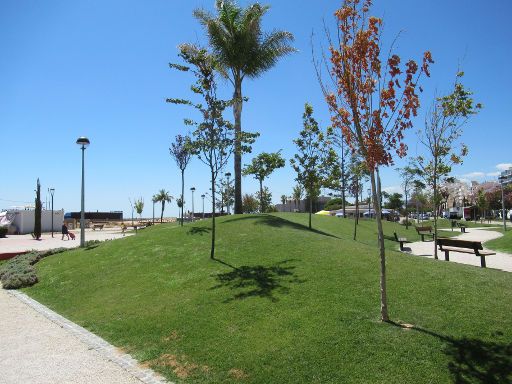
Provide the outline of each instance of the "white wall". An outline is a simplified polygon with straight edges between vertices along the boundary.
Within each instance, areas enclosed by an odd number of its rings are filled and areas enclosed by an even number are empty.
[[[35,210],[21,210],[19,211],[10,211],[16,215],[13,221],[9,232],[12,233],[26,234],[34,232],[35,216]],[[41,214],[41,228],[42,232],[51,232],[52,228],[52,210],[43,210]],[[60,232],[62,223],[64,219],[64,210],[53,211],[53,231]]]

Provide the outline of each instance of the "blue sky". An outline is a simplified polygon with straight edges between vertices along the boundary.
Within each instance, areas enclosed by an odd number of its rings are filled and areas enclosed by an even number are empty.
[[[92,144],[86,151],[86,210],[122,210],[130,216],[129,198],[143,197],[146,203],[145,216],[151,216],[151,196],[163,187],[177,197],[180,189],[179,173],[167,150],[175,134],[187,132],[181,120],[191,115],[190,111],[165,103],[165,97],[186,97],[191,78],[168,69],[168,63],[177,61],[177,45],[183,42],[205,43],[204,32],[191,13],[196,7],[213,9],[214,1],[185,1],[169,0],[135,1],[1,0],[0,5],[0,126],[3,167],[0,191],[0,209],[33,201],[36,178],[40,178],[44,192],[49,187],[55,187],[55,207],[71,211],[80,209],[80,151],[75,142],[80,135],[88,136]],[[403,58],[420,59],[423,50],[430,50],[436,62],[432,68],[432,77],[423,81],[422,108],[414,128],[406,133],[410,156],[420,152],[415,132],[420,129],[425,111],[434,94],[448,91],[459,63],[466,73],[464,81],[485,108],[465,127],[462,139],[471,150],[463,165],[454,169],[454,174],[469,179],[492,180],[499,164],[512,164],[512,132],[509,112],[512,104],[510,67],[512,32],[508,26],[512,3],[507,0],[488,2],[477,0],[417,1],[376,0],[372,14],[384,17],[386,41],[402,31],[396,51]],[[313,70],[310,43],[312,31],[316,46],[325,45],[321,21],[333,26],[332,14],[341,1],[310,1],[274,0],[264,22],[265,30],[284,29],[294,33],[299,52],[279,62],[275,68],[258,79],[245,81],[244,94],[250,98],[243,111],[243,128],[261,133],[252,153],[281,150],[288,160],[294,154],[293,140],[301,128],[301,116],[306,100],[313,105],[317,119],[324,126],[329,125],[329,117]],[[196,187],[196,211],[200,210],[200,194],[208,190],[207,167],[194,158],[186,173],[186,188]],[[282,194],[291,195],[295,175],[288,164],[267,181],[276,203]],[[383,186],[394,192],[400,183],[394,168],[404,164],[398,160],[396,166],[382,171]],[[243,192],[256,192],[257,183],[247,176],[243,183]],[[227,97],[232,93],[229,83],[221,83],[222,94]],[[173,202],[165,214],[176,215],[177,207]],[[243,162],[248,163],[252,155],[246,155]]]

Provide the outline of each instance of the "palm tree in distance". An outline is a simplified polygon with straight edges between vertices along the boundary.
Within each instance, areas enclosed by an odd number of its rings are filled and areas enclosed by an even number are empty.
[[[242,130],[241,125],[242,106],[244,99],[242,91],[242,83],[245,77],[256,78],[274,66],[280,58],[296,51],[290,44],[294,39],[291,33],[284,31],[273,31],[269,33],[264,33],[261,28],[262,17],[269,10],[269,6],[263,6],[257,3],[242,8],[233,0],[216,0],[216,7],[217,14],[213,15],[205,10],[198,9],[194,11],[194,15],[206,29],[210,45],[217,60],[217,69],[221,75],[229,80],[234,87],[233,102],[234,125],[236,138],[235,143],[234,165],[235,183],[235,214],[242,214],[242,201],[241,180],[242,176],[241,159],[243,149],[241,143]]]
[[[171,202],[173,198],[169,193],[168,191],[165,191],[165,189],[161,189],[153,198],[155,202],[161,202],[162,207],[161,210],[161,224],[163,221],[163,215],[165,207],[165,202],[171,203]]]

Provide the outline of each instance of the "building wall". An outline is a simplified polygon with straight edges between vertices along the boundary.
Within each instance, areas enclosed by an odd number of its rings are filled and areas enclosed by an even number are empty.
[[[9,234],[28,234],[34,232],[35,216],[35,210],[22,210],[18,211],[9,211],[15,214],[15,217],[9,230]],[[51,232],[52,228],[52,210],[43,210],[41,213],[41,228],[42,232]],[[64,210],[53,211],[53,230],[59,232],[63,221],[64,221]]]

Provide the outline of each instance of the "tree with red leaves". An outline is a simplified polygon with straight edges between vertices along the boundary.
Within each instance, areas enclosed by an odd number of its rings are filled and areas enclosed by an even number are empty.
[[[343,6],[335,12],[337,25],[336,42],[327,34],[330,56],[324,62],[328,65],[330,85],[321,80],[318,65],[317,70],[323,92],[329,108],[333,127],[340,130],[345,141],[352,151],[362,158],[369,172],[378,232],[378,241],[380,252],[380,277],[381,321],[389,321],[386,290],[386,269],[384,241],[381,216],[380,191],[377,181],[378,167],[392,165],[394,154],[404,158],[408,149],[403,141],[405,131],[412,127],[412,118],[416,115],[420,105],[418,93],[421,89],[418,82],[423,74],[429,77],[429,64],[433,63],[430,52],[425,52],[421,66],[411,59],[404,64],[399,56],[390,52],[387,56],[381,50],[381,33],[382,19],[368,15],[372,0],[345,0]]]

